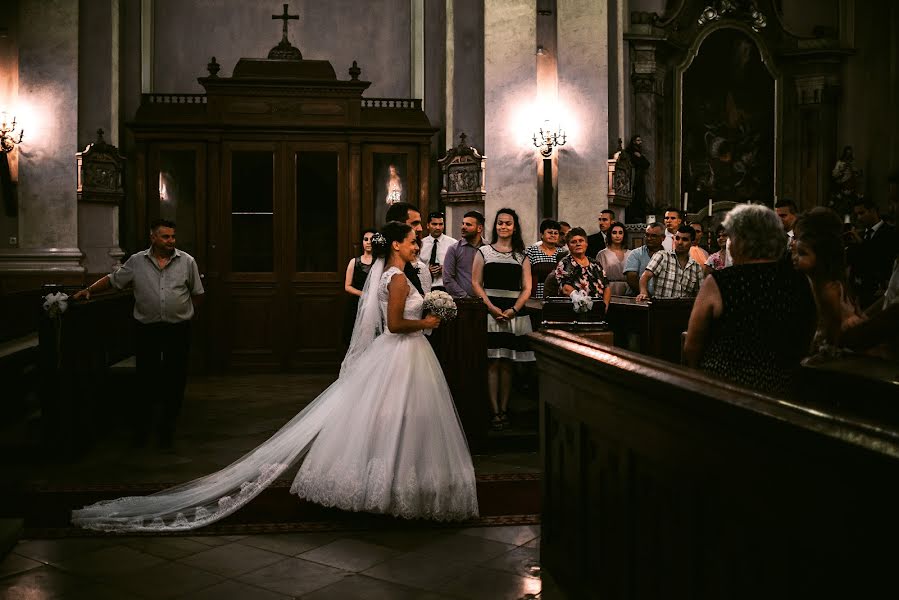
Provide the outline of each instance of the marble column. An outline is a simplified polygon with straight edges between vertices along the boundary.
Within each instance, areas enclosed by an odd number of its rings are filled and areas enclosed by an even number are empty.
[[[76,196],[75,157],[78,129],[78,0],[20,0],[18,28],[19,53],[18,74],[18,103],[26,136],[25,142],[15,151],[19,153],[19,247],[0,251],[0,271],[83,273],[80,261],[82,255],[78,247],[78,213]]]
[[[80,102],[78,108],[78,142],[81,149],[97,140],[97,128],[103,128],[105,141],[114,146],[119,146],[120,67],[119,20],[120,13],[119,0],[94,0],[82,3],[79,18],[79,56],[78,85],[80,98],[90,98],[91,102]],[[88,273],[107,273],[119,264],[124,253],[121,249],[119,237],[119,203],[89,201],[82,198],[79,204],[78,221],[78,233],[79,247],[85,255],[83,265]]]
[[[558,201],[559,217],[574,226],[582,226],[590,233],[598,231],[598,216],[600,211],[608,206],[608,176],[605,162],[608,156],[609,85],[608,80],[608,19],[606,3],[589,0],[558,0],[558,51],[559,119],[568,136],[566,145],[559,148],[558,171]]]
[[[521,220],[523,238],[526,244],[533,243],[537,238],[537,188],[536,173],[539,154],[535,151],[531,139],[532,132],[539,123],[535,118],[534,106],[537,87],[535,61],[536,16],[534,0],[484,0],[484,75],[485,87],[484,114],[489,126],[485,127],[483,152],[487,158],[485,216],[488,237],[497,210],[505,206],[515,209]]]

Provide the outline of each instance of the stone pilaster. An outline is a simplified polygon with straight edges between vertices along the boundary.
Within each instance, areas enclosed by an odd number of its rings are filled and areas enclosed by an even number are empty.
[[[609,84],[608,79],[608,19],[606,3],[589,0],[558,0],[558,69],[560,118],[568,136],[566,145],[558,149],[558,217],[576,226],[584,227],[590,234],[598,230],[597,218],[601,210],[607,207],[608,176],[604,166],[608,151]]]
[[[637,40],[631,39],[632,62],[631,82],[634,96],[633,117],[633,128],[624,139],[625,146],[632,135],[641,135],[644,152],[651,162],[646,174],[646,202],[647,210],[657,204],[668,204],[671,199],[657,198],[658,190],[665,189],[657,177],[657,173],[662,174],[665,170],[658,165],[662,146],[661,117],[660,112],[663,108],[664,78],[664,67],[657,60],[657,42],[653,40]],[[634,215],[639,218],[644,215]]]
[[[487,235],[489,237],[496,211],[503,207],[511,207],[519,214],[525,243],[533,243],[537,238],[537,224],[536,153],[530,138],[536,125],[532,117],[536,92],[535,43],[536,29],[535,6],[533,0],[484,0],[484,70],[485,92],[484,112],[488,125],[485,129],[485,141],[483,151],[490,161],[486,177],[486,192],[485,211]]]
[[[0,251],[0,271],[82,272],[78,242],[78,222],[75,178],[78,124],[78,0],[20,0],[18,30],[19,52],[18,80],[18,106],[27,108],[22,124],[27,138],[19,148],[19,248]]]

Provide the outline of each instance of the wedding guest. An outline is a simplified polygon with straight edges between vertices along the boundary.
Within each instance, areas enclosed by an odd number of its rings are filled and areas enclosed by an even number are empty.
[[[615,215],[613,211],[609,209],[605,209],[600,212],[598,219],[599,231],[595,234],[588,236],[588,244],[587,255],[591,257],[596,257],[598,253],[608,245],[608,237],[610,229],[615,220]]]
[[[663,218],[665,229],[665,237],[662,243],[663,248],[669,252],[674,250],[674,238],[678,230],[683,224],[683,215],[681,211],[673,207],[669,207],[665,209]]]
[[[812,345],[812,354],[832,354],[840,348],[842,331],[860,322],[862,317],[857,304],[850,294],[846,280],[846,267],[842,239],[842,221],[835,212],[825,207],[815,207],[798,218],[794,227],[795,232],[792,256],[794,266],[809,278],[818,311],[818,327]]]
[[[613,295],[624,296],[628,291],[628,285],[624,270],[630,251],[626,247],[626,230],[624,224],[619,222],[614,222],[609,229],[608,245],[596,255],[596,259],[604,271],[609,281],[609,286]]]
[[[727,244],[728,236],[726,231],[723,226],[719,225],[716,230],[716,239],[719,250],[710,255],[703,267],[705,277],[714,271],[719,270],[732,265],[732,260],[727,250]]]
[[[627,257],[625,262],[624,273],[629,286],[628,295],[636,296],[640,291],[639,280],[653,256],[658,252],[663,251],[662,242],[664,235],[662,226],[656,222],[646,226],[644,236],[645,244],[631,252]],[[654,283],[651,279],[646,286],[650,295],[654,294]]]
[[[894,261],[899,253],[899,234],[896,229],[881,218],[877,205],[871,199],[858,199],[852,208],[861,234],[861,242],[851,250],[848,256],[850,271],[855,292],[863,306],[869,306],[882,295],[890,278]]]
[[[599,263],[595,261],[586,254],[588,246],[586,231],[578,226],[569,231],[568,242],[569,254],[562,258],[555,269],[555,277],[559,284],[559,289],[562,295],[569,296],[575,291],[585,292],[590,297],[602,298],[607,313],[611,295],[608,278]]]
[[[358,305],[373,259],[371,242],[376,230],[372,228],[366,228],[362,234],[362,245],[363,253],[358,257],[351,259],[348,264],[345,275],[345,292],[351,296],[346,303],[343,334],[344,343],[348,346],[350,342]]]
[[[474,258],[478,250],[483,245],[484,215],[477,211],[468,211],[463,217],[461,228],[462,239],[448,250],[445,259],[443,273],[444,285],[448,293],[456,298],[469,297],[473,296],[471,269]]]
[[[567,242],[567,238],[568,234],[571,229],[571,225],[565,221],[559,221],[560,227],[560,244],[564,247]]]
[[[694,229],[695,233],[694,240],[690,249],[690,256],[701,266],[705,265],[709,256],[709,252],[701,245],[704,239],[704,231],[703,226],[699,221],[688,223]]]
[[[512,208],[502,208],[496,214],[492,234],[492,243],[481,247],[475,257],[472,270],[472,283],[474,294],[482,299],[487,307],[488,353],[488,383],[490,403],[492,414],[491,426],[498,430],[504,428],[508,423],[507,411],[511,389],[512,362],[535,362],[534,352],[530,350],[525,334],[532,332],[530,317],[520,315],[530,295],[532,285],[530,262],[526,255],[518,215]]]
[[[797,220],[799,211],[794,201],[787,199],[780,199],[775,206],[775,211],[779,218],[788,237],[787,246],[791,247],[794,239],[794,227]]]
[[[653,256],[640,278],[640,292],[635,299],[639,302],[648,300],[652,298],[693,298],[697,295],[703,276],[701,267],[690,255],[690,250],[695,232],[692,228],[683,224],[678,230],[674,240],[674,249],[671,253],[663,251]],[[648,286],[651,279],[655,281],[655,291],[650,294]]]
[[[443,275],[446,254],[450,247],[457,243],[456,239],[444,233],[445,227],[445,215],[441,212],[433,212],[429,214],[427,226],[429,235],[423,238],[421,250],[423,261],[427,263],[429,272],[432,278],[432,289],[445,290]]]
[[[135,347],[137,378],[137,394],[142,406],[140,418],[136,420],[135,444],[139,446],[145,444],[149,429],[156,419],[160,446],[164,448],[172,448],[176,422],[183,400],[188,368],[191,322],[197,305],[203,296],[204,291],[196,261],[191,255],[176,248],[176,223],[160,219],[150,225],[150,248],[134,254],[120,267],[74,295],[73,300],[90,299],[92,293],[112,288],[121,289],[131,286],[134,293]],[[159,404],[159,419],[153,417]]]
[[[555,268],[557,263],[564,254],[559,248],[560,225],[557,221],[550,219],[544,219],[540,225],[540,242],[528,247],[525,253],[530,261],[532,277],[532,281],[535,283],[533,297],[537,299],[544,299],[544,282],[546,278]]]
[[[790,391],[802,358],[806,355],[815,329],[815,305],[808,279],[783,258],[787,236],[779,219],[772,209],[758,204],[742,204],[732,209],[724,219],[723,226],[727,232],[734,263],[732,267],[713,271],[703,282],[691,312],[684,349],[687,365],[701,369],[714,376],[766,393],[780,394]]]

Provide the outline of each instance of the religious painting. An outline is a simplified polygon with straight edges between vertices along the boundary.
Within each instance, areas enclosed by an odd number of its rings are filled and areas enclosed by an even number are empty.
[[[408,202],[407,154],[399,153],[373,153],[373,180],[374,200],[376,223],[384,223],[387,210],[391,205],[400,202]]]
[[[724,28],[710,34],[703,42],[695,59],[683,75],[681,192],[689,194],[688,211],[695,212],[701,210],[709,200],[744,202],[749,200],[770,203],[774,193],[775,80],[764,64],[758,47],[748,34],[736,29]]]

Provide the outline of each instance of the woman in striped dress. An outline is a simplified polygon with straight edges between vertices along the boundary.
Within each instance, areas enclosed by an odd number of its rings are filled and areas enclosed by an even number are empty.
[[[545,219],[540,226],[541,242],[528,247],[525,252],[530,262],[533,286],[533,297],[542,300],[544,296],[544,281],[549,274],[554,271],[558,262],[567,251],[559,247],[560,225],[557,220]]]
[[[481,247],[475,256],[472,268],[472,285],[474,294],[483,300],[488,310],[487,324],[488,336],[488,386],[493,417],[491,423],[494,429],[502,429],[508,422],[506,414],[511,390],[512,362],[526,362],[535,361],[534,355],[523,336],[532,331],[529,316],[519,316],[532,291],[530,262],[526,255],[518,216],[513,209],[503,208],[498,211],[494,221],[492,243]]]

